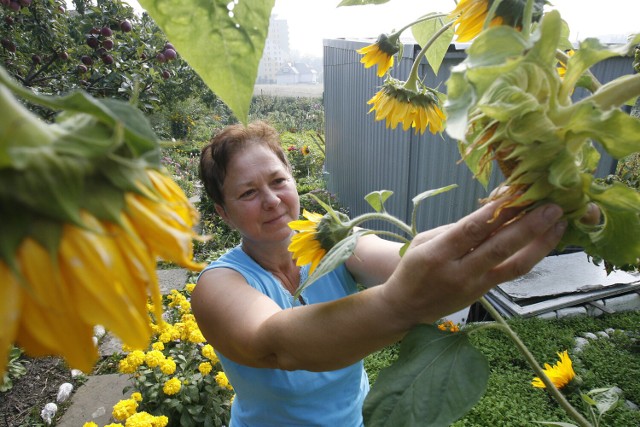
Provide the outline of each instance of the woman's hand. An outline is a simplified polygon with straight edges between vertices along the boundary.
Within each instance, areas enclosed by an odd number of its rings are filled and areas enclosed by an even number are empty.
[[[454,224],[434,229],[418,235],[385,286],[385,296],[391,304],[395,305],[398,316],[409,322],[433,322],[446,315],[468,306],[497,284],[514,279],[526,273],[556,247],[566,228],[566,222],[559,221],[562,216],[561,207],[552,204],[539,207],[514,220],[521,213],[516,210],[504,210],[497,218],[492,219],[499,200],[488,204]]]

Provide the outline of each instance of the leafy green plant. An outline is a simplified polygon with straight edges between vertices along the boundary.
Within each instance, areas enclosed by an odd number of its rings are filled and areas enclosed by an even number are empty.
[[[163,314],[164,322],[154,321],[152,326],[154,331],[153,341],[147,351],[131,350],[119,365],[119,372],[131,375],[133,385],[126,388],[125,392],[132,391],[131,397],[120,401],[113,408],[112,417],[118,421],[125,421],[137,415],[160,418],[166,417],[167,426],[217,426],[228,425],[230,404],[233,396],[232,389],[222,370],[213,348],[205,342],[192,314],[189,296],[195,285],[188,283],[182,291],[173,290],[164,300]]]
[[[0,384],[0,392],[6,392],[10,390],[13,386],[13,381],[17,379],[26,374],[27,370],[23,365],[21,358],[23,351],[19,348],[13,345],[9,353],[9,359],[6,371],[4,374],[3,380]]]

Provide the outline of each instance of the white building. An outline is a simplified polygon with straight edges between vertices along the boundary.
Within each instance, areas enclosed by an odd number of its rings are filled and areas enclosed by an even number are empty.
[[[286,20],[277,18],[277,16],[271,16],[269,26],[268,35],[266,40],[262,58],[259,64],[257,82],[262,84],[269,83],[276,83],[278,71],[286,64],[291,61],[289,47],[289,35],[288,24]]]

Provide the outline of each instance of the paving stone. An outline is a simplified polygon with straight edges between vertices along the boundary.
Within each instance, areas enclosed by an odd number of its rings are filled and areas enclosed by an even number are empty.
[[[162,294],[168,294],[174,289],[179,290],[183,289],[187,279],[187,270],[183,269],[167,269],[163,270],[156,270],[157,274],[160,288]]]
[[[130,384],[129,376],[118,374],[106,374],[108,375],[89,376],[87,382],[78,388],[76,392],[71,398],[71,404],[57,424],[58,427],[77,427],[82,426],[85,422],[92,421],[101,426],[109,424],[113,407],[119,400],[129,397],[130,391],[127,395],[123,394],[124,387]]]

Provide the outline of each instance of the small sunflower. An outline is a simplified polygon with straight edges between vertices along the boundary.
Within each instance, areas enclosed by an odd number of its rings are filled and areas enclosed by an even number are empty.
[[[310,154],[311,152],[309,146],[305,145],[300,150],[303,156],[306,156]]]
[[[365,68],[369,68],[374,65],[378,65],[377,72],[378,77],[383,77],[394,64],[394,56],[399,50],[399,34],[395,34],[390,37],[382,33],[377,39],[376,43],[357,50],[357,53],[364,55],[360,62],[364,64]]]
[[[461,0],[453,11],[448,15],[455,19],[457,40],[460,42],[466,42],[471,40],[477,36],[482,30],[486,21],[494,0]],[[502,25],[507,25],[517,28],[521,28],[526,0],[502,0],[495,11],[495,15],[491,19],[488,26],[490,27]],[[533,20],[538,21],[541,17],[545,0],[535,0],[534,5]]]
[[[425,86],[420,87],[417,92],[407,89],[403,82],[389,77],[382,87],[367,103],[373,105],[369,112],[375,111],[375,121],[385,120],[387,128],[395,129],[402,122],[403,130],[407,130],[412,127],[423,135],[428,126],[431,133],[441,132],[444,128],[445,116],[441,108],[437,92]]]
[[[323,215],[303,210],[303,216],[307,220],[297,220],[289,223],[290,228],[300,232],[292,237],[291,242],[288,248],[290,252],[292,252],[298,266],[305,265],[311,263],[310,272],[311,274],[327,252],[322,246],[318,238],[318,226],[323,218]]]
[[[336,244],[348,236],[352,229],[351,225],[347,224],[348,217],[342,213],[331,210],[324,215],[309,212],[303,209],[303,216],[307,220],[297,220],[289,223],[290,228],[299,232],[291,238],[291,242],[288,248],[290,252],[292,252],[298,266],[311,264],[309,274],[311,275],[327,252],[331,250]]]
[[[557,68],[558,74],[562,79],[565,75],[567,70],[567,63],[560,60],[558,60],[558,64],[559,65]],[[573,49],[570,49],[566,51],[566,55],[570,58],[571,57],[576,53]]]
[[[553,367],[545,363],[544,373],[559,390],[564,387],[572,381],[576,375],[572,367],[572,362],[566,350],[558,355],[560,359]],[[537,376],[532,382],[532,386],[540,388],[546,388],[546,386],[542,380]]]

